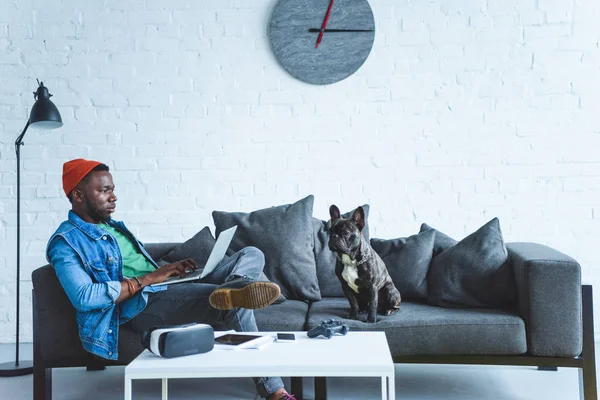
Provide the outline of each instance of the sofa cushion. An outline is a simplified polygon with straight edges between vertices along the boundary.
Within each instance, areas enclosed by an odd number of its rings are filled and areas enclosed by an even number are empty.
[[[166,242],[164,243],[152,243],[144,244],[144,247],[151,257],[157,262],[168,253],[175,247],[181,243],[171,242]]]
[[[375,251],[379,254],[386,266],[394,284],[401,294],[403,300],[410,299],[427,301],[428,296],[427,283],[426,279],[433,252],[435,231],[429,230],[406,238],[390,239],[390,240],[371,238],[371,245]]]
[[[447,307],[498,307],[513,308],[516,303],[516,287],[514,275],[500,228],[499,220],[494,218],[476,231],[463,239],[455,245],[445,250],[433,258],[428,274],[429,304]]]
[[[398,312],[390,316],[377,315],[378,322],[374,324],[356,320],[348,320],[349,306],[347,300],[343,298],[326,298],[311,305],[308,313],[307,330],[317,327],[321,321],[333,318],[347,323],[351,331],[385,331],[392,356],[425,355],[515,355],[527,352],[526,334],[524,321],[515,313],[507,311],[491,309],[458,309],[442,308],[421,303],[403,302]],[[360,318],[366,319],[365,315],[361,313]]]
[[[425,223],[423,223],[420,228],[420,233],[429,230],[433,230],[435,234],[433,249],[433,258],[439,254],[445,250],[455,245],[457,242],[456,240],[433,228]]]
[[[301,331],[305,330],[305,325],[307,313],[309,306],[306,302],[294,300],[289,300],[284,303],[271,305],[265,308],[254,310],[254,315],[259,331]]]
[[[216,241],[211,232],[208,226],[207,226],[194,235],[194,236],[183,243],[177,245],[159,260],[161,264],[164,263],[171,263],[183,260],[187,258],[191,258],[195,261],[197,265],[201,266],[205,265]]]
[[[341,284],[335,273],[336,258],[334,253],[329,249],[328,244],[329,236],[328,231],[331,225],[331,221],[324,221],[313,217],[312,222],[314,237],[314,255],[316,263],[316,269],[321,296],[328,297],[343,297],[344,295]],[[367,241],[369,240],[369,228],[368,219],[370,208],[366,203],[363,207],[365,214],[365,226],[362,231],[364,236]],[[342,218],[350,218],[354,210],[342,214]]]
[[[315,301],[321,298],[316,272],[316,266],[313,251],[313,231],[311,222],[313,207],[314,197],[311,195],[292,204],[278,206],[254,211],[249,213],[216,211],[212,213],[216,228],[216,235],[234,225],[238,226],[236,233],[229,248],[228,255],[247,246],[254,246],[262,250],[265,256],[265,265],[264,272],[269,279],[279,285],[284,296],[289,299],[308,301]]]

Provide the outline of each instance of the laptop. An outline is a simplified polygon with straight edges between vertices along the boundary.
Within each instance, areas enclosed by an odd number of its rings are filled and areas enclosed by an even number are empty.
[[[181,277],[176,276],[167,278],[165,281],[149,285],[153,286],[178,283],[201,279],[211,273],[221,261],[224,257],[236,230],[237,226],[236,225],[220,233],[205,265],[204,268],[193,271]]]

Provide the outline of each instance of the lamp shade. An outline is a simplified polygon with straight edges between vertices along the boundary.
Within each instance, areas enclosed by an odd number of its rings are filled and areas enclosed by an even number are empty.
[[[36,100],[31,110],[29,121],[30,125],[42,129],[55,129],[60,127],[63,125],[61,116],[57,108],[50,99],[51,95],[46,87],[41,82],[34,96]]]

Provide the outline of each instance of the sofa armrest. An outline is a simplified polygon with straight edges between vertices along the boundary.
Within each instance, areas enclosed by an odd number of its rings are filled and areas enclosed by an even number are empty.
[[[528,351],[531,355],[554,357],[575,357],[580,355],[582,350],[582,319],[581,268],[578,262],[566,255],[545,245],[533,243],[507,243],[508,254],[514,270],[518,294],[518,305],[520,314],[526,322]]]
[[[33,318],[36,322],[34,334],[34,345],[39,351],[38,358],[48,365],[55,365],[64,359],[80,359],[85,361],[89,354],[83,349],[79,336],[76,319],[75,310],[63,289],[51,265],[47,265],[36,269],[32,273],[33,295]]]

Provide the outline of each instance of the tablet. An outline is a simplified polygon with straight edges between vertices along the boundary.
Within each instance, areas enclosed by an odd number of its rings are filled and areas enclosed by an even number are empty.
[[[215,338],[215,342],[220,344],[236,346],[262,337],[264,337],[260,335],[230,334],[226,334]]]

